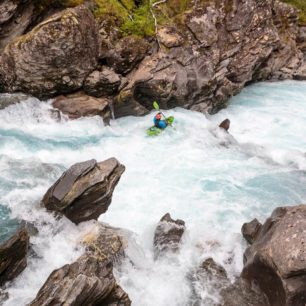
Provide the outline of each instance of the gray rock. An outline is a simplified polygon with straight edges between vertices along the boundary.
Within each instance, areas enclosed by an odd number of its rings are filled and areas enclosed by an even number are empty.
[[[128,75],[129,84],[121,90],[115,102],[115,108],[122,109],[124,104],[128,110],[141,109],[140,115],[152,108],[152,101],[157,100],[163,109],[168,109],[178,106],[202,112],[214,113],[227,106],[228,101],[231,96],[238,94],[245,85],[255,81],[275,79],[292,79],[297,73],[303,63],[303,55],[296,42],[298,33],[297,16],[297,11],[285,4],[275,1],[264,0],[236,1],[229,2],[222,0],[217,3],[213,2],[194,1],[185,15],[185,21],[178,27],[184,35],[182,44],[170,49],[163,48],[147,57],[140,63],[139,67]],[[304,78],[304,71],[299,71],[298,78]],[[158,36],[162,45],[162,36]]]
[[[60,305],[75,306],[94,305],[117,306],[130,306],[131,302],[128,296],[116,282],[112,272],[113,262],[118,262],[118,258],[124,256],[124,251],[126,243],[120,229],[116,229],[97,223],[83,236],[82,241],[86,248],[85,254],[80,257],[73,263],[62,267],[52,272],[38,293],[36,297],[28,306],[49,306]]]
[[[249,244],[251,244],[255,241],[258,234],[262,226],[262,225],[256,218],[251,221],[247,223],[244,223],[241,230],[243,236]]]
[[[113,296],[119,296],[122,302],[118,305],[127,306],[132,305],[126,293],[122,294],[121,288],[117,285],[112,272],[112,262],[105,260],[103,260],[98,257],[86,254],[79,258],[76,262],[65,266],[52,272],[47,280],[38,293],[36,297],[28,306],[45,306],[62,305],[73,306],[96,305],[102,305],[109,306],[113,304],[106,301],[109,299],[112,300]]]
[[[104,57],[106,61],[108,66],[112,67],[116,73],[125,75],[137,66],[143,59],[145,57],[148,50],[148,43],[143,39],[139,38],[135,36],[128,36],[122,38],[115,42],[115,44],[109,47],[108,51]]]
[[[0,286],[2,286],[5,282],[13,280],[17,276],[26,268],[27,264],[27,255],[29,244],[29,236],[27,230],[23,224],[14,235],[9,239],[0,245]]]
[[[58,109],[63,113],[69,116],[70,119],[76,119],[85,116],[99,116],[103,118],[104,123],[108,124],[111,116],[110,103],[109,99],[103,98],[98,98],[92,97],[87,95],[82,92],[77,92],[72,94],[66,95],[62,95],[55,98],[52,104],[54,108]]]
[[[185,230],[185,222],[182,220],[173,220],[168,212],[161,219],[156,228],[154,235],[154,254],[155,260],[166,253],[170,252],[174,253],[178,251],[179,249],[182,236]]]
[[[114,95],[118,90],[121,83],[121,77],[112,70],[104,66],[100,71],[95,71],[90,74],[85,80],[84,85],[83,87],[85,92],[90,95],[97,97],[108,96]]]
[[[61,178],[51,186],[43,198],[42,205],[50,211],[54,211],[64,215],[73,222],[77,224],[81,222],[93,219],[97,219],[101,214],[106,212],[111,201],[113,191],[125,169],[115,158],[111,158],[103,162],[98,163],[94,160],[90,160],[85,162],[75,164],[63,174]]]
[[[65,10],[53,16],[41,23],[28,33],[9,43],[3,51],[0,61],[0,86],[2,90],[10,92],[19,91],[32,94],[39,97],[49,97],[53,95],[76,90],[82,87],[83,82],[87,75],[96,68],[99,51],[99,37],[98,32],[94,18],[91,12],[85,6],[80,6],[75,8]]]
[[[250,284],[256,283],[267,296],[271,306],[304,306],[306,299],[306,243],[305,239],[306,223],[306,205],[289,207],[282,207],[275,209],[270,218],[268,218],[259,231],[254,242],[246,251],[244,255],[244,267],[242,273],[242,277]]]
[[[23,101],[30,97],[26,95],[21,93],[18,93],[14,94],[0,94],[0,110],[5,108],[11,105],[13,105],[21,102],[22,101]]]

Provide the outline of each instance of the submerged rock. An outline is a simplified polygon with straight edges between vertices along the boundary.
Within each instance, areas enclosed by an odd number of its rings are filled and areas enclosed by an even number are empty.
[[[203,302],[212,306],[268,306],[267,302],[263,294],[255,291],[247,285],[248,284],[238,277],[232,284],[227,275],[225,269],[220,265],[215,262],[212,258],[208,258],[194,271],[190,274],[189,279],[191,281],[192,295],[189,305],[195,306],[199,306],[203,305]],[[203,292],[207,293],[203,297]]]
[[[251,221],[252,222],[244,223],[241,230],[243,236],[249,244],[251,244],[255,241],[258,234],[262,226],[262,225],[256,218]]]
[[[15,93],[17,94],[0,94],[0,110],[5,108],[11,105],[13,105],[25,100],[31,97],[21,93]]]
[[[97,163],[95,159],[75,164],[69,168],[53,186],[51,186],[43,198],[42,205],[51,211],[55,211],[64,215],[73,222],[77,224],[81,222],[93,219],[97,219],[102,213],[106,212],[111,202],[113,191],[119,181],[121,176],[125,169],[115,158],[111,158],[105,161]]]
[[[225,130],[226,131],[228,131],[230,127],[230,120],[228,119],[226,119],[222,121],[219,125],[219,127]]]
[[[0,59],[0,86],[2,90],[10,92],[17,91],[21,91],[32,94],[39,97],[47,97],[76,90],[82,87],[84,80],[89,73],[95,69],[99,53],[99,39],[98,32],[94,18],[91,12],[85,6],[78,6],[78,7],[65,10],[53,16],[36,26],[33,30],[9,43],[5,48]]]
[[[0,287],[7,281],[11,281],[17,276],[26,268],[27,264],[27,254],[29,246],[29,236],[25,226],[23,224],[14,235],[9,239],[0,245]]]
[[[306,205],[289,207],[281,207],[274,210],[270,218],[268,218],[259,231],[252,245],[246,251],[244,255],[244,267],[242,273],[242,277],[249,282],[249,284],[257,283],[258,285],[268,298],[271,306],[304,306],[306,302],[306,243],[305,239],[306,223]]]
[[[185,222],[179,219],[175,220],[172,219],[169,213],[166,213],[161,219],[156,228],[154,235],[154,253],[155,259],[163,255],[168,252],[177,252],[179,249],[182,236],[185,230]]]
[[[103,118],[104,123],[108,124],[111,116],[111,112],[109,104],[109,100],[105,98],[98,98],[92,97],[87,95],[82,92],[77,92],[77,93],[61,96],[56,97],[52,104],[54,108],[58,109],[63,113],[69,116],[70,119],[74,119],[79,118],[85,116],[99,116]]]
[[[221,290],[220,294],[223,302],[217,306],[270,306],[265,296],[262,292],[253,290],[243,279],[239,278],[233,283]]]

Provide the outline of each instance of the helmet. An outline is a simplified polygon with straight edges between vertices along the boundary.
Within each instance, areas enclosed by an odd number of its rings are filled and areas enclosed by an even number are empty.
[[[157,120],[160,120],[161,118],[161,114],[159,113],[155,116]]]

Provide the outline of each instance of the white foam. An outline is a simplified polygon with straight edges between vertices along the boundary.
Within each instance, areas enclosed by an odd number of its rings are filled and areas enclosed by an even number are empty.
[[[14,215],[36,222],[41,232],[37,238],[31,238],[42,259],[31,259],[28,267],[9,289],[11,297],[4,305],[23,305],[34,297],[38,289],[52,270],[75,259],[81,251],[75,249],[79,236],[83,230],[67,221],[56,221],[37,205],[46,190],[66,168],[74,163],[94,158],[100,161],[113,156],[125,165],[126,169],[115,191],[110,209],[100,219],[114,226],[126,228],[134,232],[134,240],[130,241],[128,252],[135,265],[128,263],[115,272],[119,282],[130,296],[135,306],[187,305],[191,291],[187,274],[207,257],[212,256],[219,263],[223,264],[231,278],[240,273],[242,266],[242,256],[245,245],[239,233],[242,223],[256,217],[263,221],[276,206],[305,202],[306,140],[305,112],[306,106],[306,83],[286,82],[281,83],[265,83],[250,87],[233,99],[230,107],[213,116],[209,116],[181,109],[176,109],[164,112],[176,118],[174,128],[169,128],[158,137],[147,137],[145,131],[152,123],[153,114],[141,118],[127,117],[111,122],[111,127],[104,127],[100,118],[84,118],[72,121],[65,120],[58,122],[49,115],[50,104],[32,100],[12,106],[0,112],[0,179],[16,183],[16,188],[1,191],[0,202],[10,207]],[[154,261],[152,244],[154,229],[158,221],[166,212],[170,212],[173,217],[183,219],[187,227],[181,251],[176,257],[167,257],[163,260]],[[218,129],[218,124],[227,117],[231,120],[230,135]],[[203,288],[202,296],[218,299],[217,293],[208,288]]]

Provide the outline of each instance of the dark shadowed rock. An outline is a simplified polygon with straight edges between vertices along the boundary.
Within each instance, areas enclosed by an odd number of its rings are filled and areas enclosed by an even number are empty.
[[[182,236],[185,230],[185,222],[182,220],[173,220],[168,212],[161,219],[156,228],[154,235],[154,254],[155,258],[157,258],[164,254],[168,252],[177,252],[179,249]]]
[[[116,42],[113,46],[111,46],[105,56],[106,61],[108,66],[112,67],[116,73],[125,75],[138,65],[143,59],[146,55],[148,48],[148,43],[143,39],[139,38],[135,36],[128,36],[122,38]]]
[[[62,176],[47,192],[43,198],[42,205],[49,210],[63,214],[72,221],[77,224],[81,222],[97,218],[108,209],[109,204],[110,206],[113,191],[125,169],[115,158],[111,158],[103,162],[98,163],[94,160],[78,163],[69,168]]]
[[[96,305],[113,305],[105,301],[109,298],[111,300],[113,296],[120,296],[122,303],[118,305],[127,306],[131,304],[129,299],[126,293],[118,294],[118,290],[119,290],[112,272],[112,265],[111,261],[103,260],[96,256],[85,254],[72,264],[66,265],[59,269],[53,271],[45,283],[39,291],[36,297],[28,306],[45,306],[62,305],[73,306]]]
[[[49,97],[53,95],[76,90],[82,87],[84,80],[89,73],[95,69],[99,53],[99,37],[98,32],[94,18],[91,12],[85,6],[81,6],[74,8],[65,10],[51,17],[34,28],[33,30],[11,42],[4,48],[0,62],[0,84],[3,90],[10,92],[15,91],[21,91],[32,94],[39,97]]]
[[[16,233],[9,239],[0,245],[0,286],[6,282],[12,280],[24,270],[27,265],[27,253],[29,245],[29,236],[25,227],[22,225]]]
[[[225,130],[226,131],[228,131],[230,127],[230,120],[228,119],[226,119],[220,123],[219,127]]]
[[[257,235],[259,232],[262,226],[262,225],[256,218],[251,221],[252,222],[244,223],[241,230],[243,236],[249,244],[252,244],[256,239]]]
[[[101,116],[104,122],[107,123],[109,122],[111,115],[110,107],[109,104],[109,100],[105,98],[98,98],[92,97],[87,95],[82,92],[77,92],[77,93],[61,96],[56,97],[52,104],[54,108],[58,109],[63,113],[69,116],[70,119],[74,119],[79,118],[85,116]]]
[[[84,83],[84,91],[88,94],[97,97],[108,96],[113,95],[117,92],[119,87],[121,83],[121,77],[112,70],[104,66],[105,67],[102,67],[100,71],[95,71],[90,74],[86,79]]]
[[[282,207],[275,209],[270,218],[268,218],[259,231],[254,242],[246,251],[244,255],[244,268],[241,276],[251,284],[256,283],[267,296],[271,306],[304,306],[306,302],[306,243],[305,239],[306,223],[306,205],[302,205],[291,207]]]

